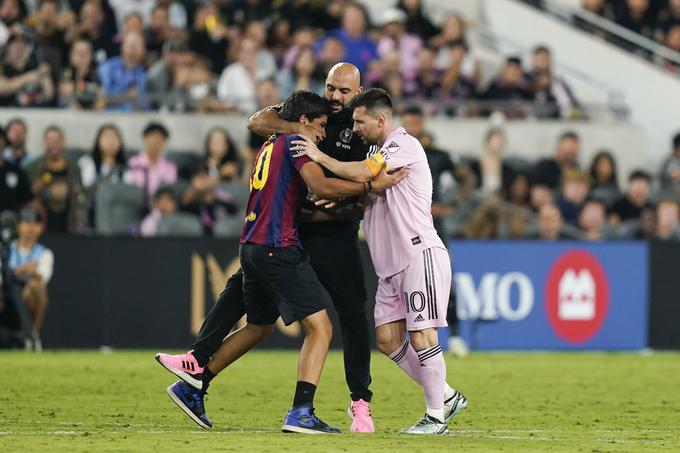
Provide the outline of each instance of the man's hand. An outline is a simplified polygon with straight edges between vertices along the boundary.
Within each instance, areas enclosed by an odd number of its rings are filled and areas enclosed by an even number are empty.
[[[378,192],[382,191],[386,189],[395,185],[404,179],[408,175],[408,171],[406,168],[402,168],[393,172],[391,174],[387,172],[387,167],[383,166],[377,176],[373,179],[371,183],[374,192]]]
[[[320,151],[313,140],[307,136],[301,134],[302,140],[295,140],[291,142],[292,144],[291,150],[296,151],[293,157],[297,158],[305,155],[309,157],[313,162],[320,163],[324,154],[324,153]]]

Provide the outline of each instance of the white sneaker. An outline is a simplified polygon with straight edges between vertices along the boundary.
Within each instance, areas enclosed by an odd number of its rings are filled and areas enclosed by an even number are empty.
[[[443,435],[448,434],[449,432],[447,425],[432,417],[427,414],[425,414],[416,424],[408,428],[400,430],[400,433],[405,434],[428,435],[426,434]]]
[[[463,358],[469,355],[469,349],[464,340],[457,336],[455,337],[450,337],[448,341],[448,352],[456,357]]]
[[[455,389],[453,395],[446,399],[444,403],[444,411],[445,421],[448,422],[455,416],[467,407],[468,402],[465,396],[460,392]]]

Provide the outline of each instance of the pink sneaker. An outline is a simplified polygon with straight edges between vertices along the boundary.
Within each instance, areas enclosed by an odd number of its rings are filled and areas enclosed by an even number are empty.
[[[374,424],[372,418],[370,410],[369,403],[361,399],[357,401],[352,401],[348,410],[348,414],[352,419],[352,423],[350,427],[350,432],[359,432],[370,433],[375,432]]]
[[[156,354],[155,358],[163,367],[190,385],[199,390],[202,388],[202,375],[204,368],[199,366],[198,362],[192,354],[193,350],[183,354],[177,355],[173,355],[161,353]]]

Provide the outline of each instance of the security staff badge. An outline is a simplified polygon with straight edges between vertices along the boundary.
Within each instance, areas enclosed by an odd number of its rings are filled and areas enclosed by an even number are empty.
[[[342,130],[339,135],[339,141],[335,142],[337,147],[341,147],[344,149],[350,149],[350,145],[349,144],[351,141],[353,134],[353,130],[349,128],[345,128],[347,129]]]
[[[18,183],[18,176],[16,173],[10,172],[6,174],[6,184],[8,188],[12,189],[16,188],[16,187]]]

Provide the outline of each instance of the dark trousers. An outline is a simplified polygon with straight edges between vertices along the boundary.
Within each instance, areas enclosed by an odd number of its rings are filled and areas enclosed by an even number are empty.
[[[366,296],[362,261],[355,227],[346,227],[327,231],[309,231],[302,227],[301,236],[303,246],[310,255],[312,267],[324,287],[330,295],[341,325],[346,381],[353,400],[363,399],[367,401],[371,401],[372,393],[368,388],[371,382],[370,369],[371,341],[371,331],[366,312]],[[243,276],[240,269],[228,281],[226,287],[206,317],[200,331],[192,348],[199,365],[204,366],[212,355],[218,350],[222,342],[236,323],[245,313],[243,298]]]
[[[366,294],[362,261],[356,227],[351,226],[325,231],[308,231],[303,227],[301,231],[302,244],[309,254],[312,266],[320,281],[330,296],[339,319],[342,334],[344,365],[346,381],[353,400],[363,399],[370,402],[373,393],[368,389],[371,382],[370,369],[371,347],[371,330],[366,311]]]

